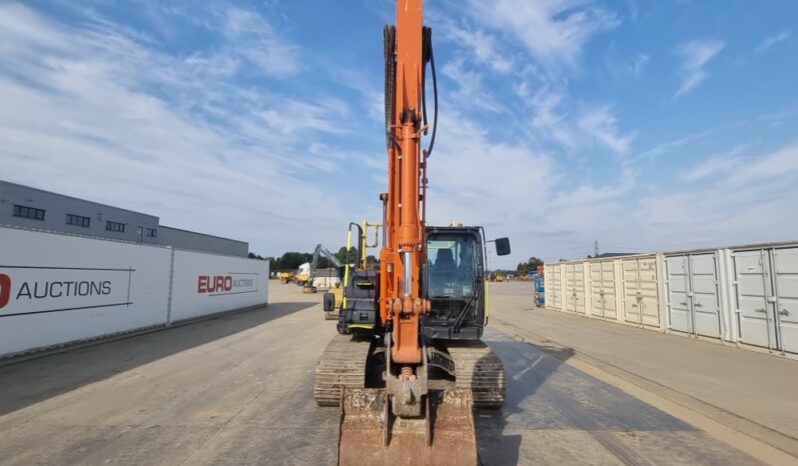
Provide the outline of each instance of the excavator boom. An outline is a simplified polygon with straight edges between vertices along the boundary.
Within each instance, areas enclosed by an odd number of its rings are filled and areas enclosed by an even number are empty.
[[[421,215],[423,199],[421,195],[422,162],[421,145],[423,114],[423,77],[426,66],[424,50],[423,0],[396,0],[396,27],[387,26],[385,36],[387,81],[394,84],[387,86],[385,98],[389,105],[387,122],[389,166],[389,190],[383,197],[386,203],[386,246],[381,253],[381,287],[380,312],[383,322],[391,322],[393,346],[391,357],[397,363],[406,365],[406,372],[422,362],[419,333],[421,315],[427,310],[427,304],[421,297],[421,266],[426,262],[426,251],[424,245],[424,220]]]

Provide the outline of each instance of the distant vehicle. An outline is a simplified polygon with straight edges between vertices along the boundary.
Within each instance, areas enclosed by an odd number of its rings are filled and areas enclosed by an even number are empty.
[[[331,289],[336,283],[340,283],[337,272],[334,274],[320,274],[320,270],[318,267],[320,257],[323,256],[331,263],[336,271],[341,269],[343,265],[334,254],[320,244],[317,244],[312,257],[312,262],[300,265],[296,278],[297,285],[303,286],[303,292],[308,293],[316,293],[317,287],[323,289]]]
[[[279,272],[278,275],[278,279],[279,277],[281,283],[286,284],[291,283],[293,280],[296,272],[290,271],[286,272]]]
[[[311,275],[311,265],[309,261],[300,265],[294,274],[294,281],[297,285],[304,286],[308,281]]]
[[[534,281],[534,301],[537,307],[544,307],[545,305],[544,273],[541,268],[541,271],[532,274],[532,278]]]

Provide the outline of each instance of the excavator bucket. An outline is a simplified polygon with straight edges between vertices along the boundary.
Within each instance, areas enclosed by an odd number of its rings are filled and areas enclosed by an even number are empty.
[[[384,389],[345,389],[342,394],[341,409],[342,413],[339,444],[339,466],[358,465],[477,465],[478,461],[472,395],[469,389],[434,390],[429,393],[423,419],[406,419],[395,417],[391,414],[389,398]]]

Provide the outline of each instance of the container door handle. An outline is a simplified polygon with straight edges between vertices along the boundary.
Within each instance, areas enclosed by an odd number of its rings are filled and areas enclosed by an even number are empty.
[[[760,313],[767,313],[767,311],[765,309],[761,308],[757,309],[756,309],[753,311]]]
[[[787,309],[783,309],[778,313],[781,315],[789,316],[790,314],[790,313]]]

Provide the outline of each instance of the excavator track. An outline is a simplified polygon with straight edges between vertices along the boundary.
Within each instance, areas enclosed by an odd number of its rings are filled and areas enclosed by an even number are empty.
[[[314,391],[314,396],[319,406],[339,406],[343,388],[352,389],[360,389],[365,388],[366,366],[371,344],[371,338],[358,338],[351,335],[344,335],[338,334],[330,342],[319,359],[315,374]]]
[[[504,405],[506,393],[505,373],[502,362],[496,354],[483,341],[471,341],[467,342],[452,342],[446,347],[455,365],[455,388],[471,389],[475,408],[499,409]]]

